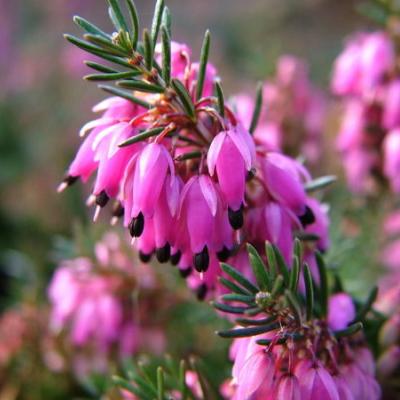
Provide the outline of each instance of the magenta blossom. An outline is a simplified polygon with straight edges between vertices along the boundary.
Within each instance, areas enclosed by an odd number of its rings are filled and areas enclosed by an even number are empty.
[[[135,317],[132,313],[132,293],[140,288],[144,290],[154,289],[156,284],[155,277],[151,270],[147,266],[139,265],[134,269],[127,255],[122,253],[119,240],[116,235],[108,234],[96,246],[96,259],[79,258],[62,262],[53,277],[48,290],[49,297],[52,307],[52,311],[50,319],[50,328],[54,335],[64,332],[68,334],[68,339],[75,348],[92,349],[95,353],[103,355],[104,360],[116,349],[121,357],[131,355],[141,346],[146,345],[146,338],[153,337],[150,348],[156,351],[163,350],[163,336],[155,341],[155,335],[161,336],[152,328],[145,325],[145,318]],[[141,326],[137,323],[141,319]],[[161,346],[157,345],[161,340]]]
[[[217,279],[221,273],[217,262],[233,258],[246,240],[261,247],[266,239],[278,246],[286,256],[290,255],[295,234],[312,224],[317,232],[325,223],[321,213],[314,214],[303,185],[311,179],[307,169],[291,158],[272,151],[260,128],[253,137],[228,105],[220,115],[215,108],[215,98],[211,96],[217,75],[216,69],[210,64],[206,66],[202,97],[197,100],[198,63],[192,62],[190,49],[185,44],[171,43],[172,76],[180,81],[195,106],[195,118],[191,118],[166,94],[133,93],[136,97],[149,104],[142,106],[121,98],[111,97],[94,107],[94,112],[104,112],[100,117],[86,124],[81,130],[81,135],[86,136],[59,189],[63,189],[79,179],[86,183],[95,173],[93,192],[88,200],[88,205],[96,204],[95,220],[99,216],[100,210],[113,200],[112,224],[122,217],[143,262],[148,262],[154,254],[159,262],[171,261],[188,280],[189,286],[195,290],[200,298],[218,288]],[[300,67],[289,58],[280,66],[282,85],[294,85],[302,92],[305,86],[297,81],[305,79]],[[309,101],[307,92],[298,95],[297,113]],[[156,46],[156,56],[161,62],[160,47]],[[309,119],[312,126],[316,123],[315,116]]]
[[[346,329],[347,325],[354,320],[356,313],[355,307],[351,297],[346,293],[338,293],[333,295],[329,298],[328,313],[328,323],[331,329],[336,330]]]

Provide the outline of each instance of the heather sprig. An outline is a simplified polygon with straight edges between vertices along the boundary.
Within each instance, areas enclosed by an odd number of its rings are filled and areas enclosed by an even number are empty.
[[[119,0],[109,0],[109,14],[116,31],[110,34],[105,32],[90,22],[79,16],[74,16],[74,22],[85,31],[82,39],[66,33],[65,37],[68,41],[84,50],[105,60],[106,65],[91,61],[85,62],[89,67],[95,70],[95,74],[86,75],[84,78],[89,81],[95,81],[114,82],[115,86],[100,84],[99,88],[109,93],[119,96],[148,109],[153,109],[154,113],[167,102],[171,103],[186,125],[196,129],[201,137],[203,128],[198,123],[198,114],[204,110],[204,87],[207,70],[211,39],[210,32],[206,31],[201,51],[197,78],[194,90],[193,97],[187,90],[180,81],[171,77],[171,17],[170,12],[163,0],[157,1],[155,8],[151,29],[143,29],[142,35],[139,30],[139,19],[135,5],[132,0],[125,0],[129,12],[131,23],[126,22]],[[219,110],[220,102],[218,97],[210,95],[207,98],[207,106],[214,110],[209,112],[219,114],[223,118],[225,113],[225,109]],[[165,129],[170,128],[171,121],[166,119],[162,122],[158,120],[157,128],[164,128],[156,134],[161,135],[166,134]],[[153,101],[147,102],[142,98],[141,93],[155,94]],[[157,60],[156,55],[159,37],[161,37],[161,60]],[[178,131],[169,129],[168,133],[179,140]],[[128,141],[121,144],[125,146],[131,143]],[[112,68],[108,64],[115,64]],[[148,138],[144,136],[141,140]]]
[[[110,199],[114,201],[112,224],[122,217],[143,262],[149,262],[154,254],[161,264],[170,261],[176,265],[200,299],[218,290],[219,262],[242,258],[244,244],[249,241],[257,248],[267,240],[278,246],[286,258],[290,255],[294,235],[322,251],[329,246],[328,227],[329,223],[326,208],[307,194],[332,182],[331,177],[314,181],[305,167],[298,161],[270,149],[262,139],[269,134],[260,129],[254,134],[262,109],[263,90],[259,84],[250,120],[243,124],[227,103],[216,69],[209,60],[210,48],[210,32],[205,33],[199,62],[192,62],[190,46],[171,41],[171,17],[163,1],[157,1],[152,26],[141,34],[136,30],[139,25],[135,6],[128,2],[132,23],[129,31],[118,1],[110,1],[110,13],[117,32],[111,36],[80,17],[74,20],[86,30],[83,40],[67,36],[68,40],[118,65],[114,68],[91,62],[87,64],[102,73],[89,76],[89,80],[109,79],[115,82],[115,86],[99,86],[114,95],[95,106],[93,112],[103,112],[100,117],[85,124],[80,133],[85,138],[60,187],[61,191],[79,179],[85,183],[96,172],[94,187],[86,204],[96,206],[94,221]]]
[[[234,339],[230,354],[233,359],[232,380],[228,386],[235,396],[228,398],[262,400],[268,396],[279,399],[298,399],[302,398],[335,400],[343,398],[366,399],[376,400],[380,398],[380,388],[374,377],[375,370],[372,352],[368,349],[363,332],[363,322],[376,294],[374,290],[365,303],[356,307],[352,298],[345,292],[333,293],[325,264],[321,255],[317,253],[318,275],[314,280],[308,265],[302,262],[302,249],[300,243],[296,242],[291,266],[287,265],[278,249],[270,244],[266,244],[268,267],[254,248],[248,245],[248,252],[256,284],[228,265],[222,265],[222,269],[232,279],[221,282],[232,292],[221,297],[221,301],[213,305],[220,311],[238,315],[235,329],[217,332],[221,337]],[[304,284],[299,288],[300,278]]]
[[[214,302],[214,307],[223,312],[241,315],[235,320],[240,327],[232,330],[217,332],[222,337],[247,337],[265,333],[278,329],[285,330],[284,334],[278,333],[280,343],[292,338],[301,339],[317,319],[323,321],[327,319],[329,297],[333,293],[328,281],[328,273],[325,263],[321,254],[317,253],[318,279],[312,276],[309,266],[305,264],[301,265],[302,255],[302,245],[297,238],[291,266],[287,264],[278,248],[267,242],[265,251],[268,262],[266,264],[252,245],[247,245],[250,262],[256,283],[252,282],[237,270],[229,265],[222,263],[221,268],[231,279],[224,279],[220,282],[232,292],[221,296],[222,301]],[[362,324],[376,296],[375,287],[364,303],[358,303],[357,314],[348,326],[343,329],[331,331],[334,337],[343,337],[352,335],[362,329]],[[299,283],[302,278],[305,290],[299,291]]]

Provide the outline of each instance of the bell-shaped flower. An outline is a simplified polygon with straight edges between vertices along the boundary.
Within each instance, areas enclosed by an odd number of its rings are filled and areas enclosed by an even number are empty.
[[[205,175],[193,176],[184,186],[181,193],[180,208],[178,218],[185,222],[190,241],[190,249],[194,255],[194,261],[195,267],[199,270],[207,270],[209,263],[209,250],[213,248],[213,233],[220,199],[215,184],[209,176]]]
[[[242,125],[238,125],[220,133],[214,138],[209,149],[207,157],[208,169],[211,176],[216,172],[220,189],[230,209],[234,212],[239,211],[242,206],[244,201],[245,185],[247,173],[254,165],[255,156],[254,143],[249,133],[244,129]]]
[[[275,395],[274,400],[302,400],[301,394],[300,385],[297,377],[293,375],[288,374],[281,377],[277,383],[274,395]]]
[[[352,298],[346,293],[338,293],[333,295],[329,298],[328,309],[328,323],[329,327],[333,330],[341,330],[346,328],[350,322],[354,320],[356,313],[355,307]]]
[[[335,94],[339,95],[358,94],[360,89],[361,63],[361,56],[362,44],[365,34],[359,34],[349,39],[343,52],[335,60],[331,85],[331,89]]]
[[[299,216],[303,215],[306,211],[306,196],[303,184],[303,179],[309,179],[309,176],[305,169],[296,161],[281,154],[270,152],[261,161],[262,171],[266,187],[272,198],[283,205],[287,206],[294,213]]]
[[[377,85],[381,83],[385,73],[389,72],[393,68],[395,61],[395,52],[393,43],[388,34],[382,31],[377,31],[370,34],[366,35],[363,45],[361,54],[362,86],[364,92],[376,88]]]
[[[161,192],[165,183],[168,172],[173,176],[175,172],[172,158],[168,151],[163,145],[156,143],[150,143],[145,146],[138,156],[135,166],[135,170],[133,186],[133,195],[132,208],[130,211],[130,216],[135,219],[140,212],[145,217],[152,217]]]
[[[337,390],[336,385],[332,377],[326,369],[321,365],[313,365],[309,360],[305,360],[299,362],[295,369],[295,374],[297,377],[300,384],[301,394],[301,399],[314,400],[318,400],[322,399],[331,400],[339,400],[339,396]]]

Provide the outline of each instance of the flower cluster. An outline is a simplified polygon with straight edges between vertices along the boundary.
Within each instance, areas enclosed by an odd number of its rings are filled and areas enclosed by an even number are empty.
[[[359,322],[361,314],[356,308],[351,297],[346,292],[328,293],[326,271],[322,259],[318,257],[318,263],[320,286],[313,282],[309,266],[298,264],[299,249],[295,253],[293,266],[290,272],[280,259],[277,252],[271,252],[271,248],[267,246],[268,259],[276,261],[267,268],[257,253],[250,249],[250,256],[257,283],[257,287],[237,271],[228,266],[223,267],[227,273],[236,280],[235,285],[230,285],[234,293],[222,296],[223,300],[233,302],[234,305],[215,303],[217,308],[225,312],[245,315],[236,319],[238,326],[231,330],[219,332],[222,337],[235,338],[230,354],[234,361],[231,384],[226,383],[222,389],[228,399],[246,400],[269,399],[273,400],[284,399],[380,399],[380,388],[375,378],[375,366],[373,357],[360,330],[363,325]],[[304,294],[298,292],[299,273],[303,268],[304,286]]]
[[[65,336],[70,347],[82,350],[82,354],[88,352],[82,360],[74,360],[76,365],[90,364],[90,356],[95,357],[96,369],[100,364],[105,366],[109,355],[116,349],[120,357],[130,356],[140,348],[148,348],[156,353],[164,349],[164,337],[160,329],[156,327],[148,317],[148,310],[154,307],[151,293],[155,292],[158,284],[155,276],[151,269],[140,263],[134,267],[129,256],[123,252],[119,238],[113,234],[107,234],[95,247],[96,256],[94,260],[87,258],[79,258],[63,261],[55,272],[49,287],[48,292],[52,308],[50,318],[50,331],[52,336],[59,335]],[[133,295],[136,293],[143,300],[141,309],[135,307]]]
[[[357,193],[369,192],[374,187],[374,178],[385,179],[389,181],[392,190],[396,193],[400,191],[400,180],[398,172],[400,148],[400,82],[396,62],[396,54],[395,43],[387,31],[378,31],[370,33],[358,33],[349,39],[344,50],[338,57],[335,63],[332,81],[332,91],[337,95],[343,97],[344,113],[337,142],[338,149],[341,152],[350,189]]]
[[[233,379],[231,383],[235,394],[231,399],[250,399],[255,400],[268,398],[276,400],[315,399],[380,399],[380,389],[374,378],[375,368],[373,357],[361,337],[357,336],[338,340],[331,333],[335,330],[344,329],[355,316],[351,298],[346,293],[338,293],[330,298],[329,303],[328,325],[316,320],[309,324],[307,335],[300,340],[290,340],[283,344],[278,343],[281,336],[289,334],[286,328],[255,337],[235,339],[231,347],[230,355],[234,362],[232,373]],[[270,343],[267,349],[257,344],[257,340],[267,339]]]
[[[304,155],[310,164],[314,164],[320,159],[322,150],[322,136],[326,111],[326,106],[323,94],[313,86],[309,79],[307,65],[302,60],[290,55],[284,55],[279,58],[276,65],[276,72],[274,77],[263,84],[262,90],[264,105],[262,109],[258,126],[255,130],[254,136],[264,143],[266,147],[276,151],[282,151],[293,156],[300,154]],[[232,102],[240,120],[248,126],[251,122],[254,105],[254,101],[249,95],[241,94],[234,97]]]
[[[95,183],[87,204],[96,204],[95,220],[110,199],[114,199],[113,221],[122,216],[143,261],[149,262],[154,253],[159,262],[170,261],[178,266],[184,276],[188,276],[194,268],[201,273],[190,277],[189,282],[201,298],[215,286],[219,268],[218,263],[238,253],[246,240],[256,245],[267,240],[281,248],[286,257],[291,253],[294,234],[313,224],[315,230],[326,230],[326,217],[316,201],[308,197],[304,185],[312,181],[308,172],[299,162],[270,149],[264,139],[269,133],[261,127],[254,138],[231,108],[225,105],[215,67],[208,62],[209,35],[206,34],[200,62],[192,62],[191,49],[187,45],[169,41],[168,29],[162,25],[163,39],[161,43],[149,43],[150,54],[124,50],[123,32],[113,36],[107,47],[114,46],[113,59],[131,70],[117,73],[101,68],[105,74],[88,76],[90,80],[119,78],[118,85],[132,90],[128,92],[114,88],[104,87],[119,96],[106,99],[93,108],[94,112],[102,112],[101,117],[86,124],[81,131],[82,136],[87,135],[68,171],[60,191],[78,179],[86,182],[95,171]],[[93,45],[68,37],[74,43],[98,55],[101,48],[93,50]],[[328,241],[322,237],[320,251],[326,248]],[[212,96],[214,87],[218,93],[217,97]],[[100,69],[98,65],[88,62],[90,66]],[[91,38],[98,45],[100,40]],[[88,27],[79,20],[78,24]]]

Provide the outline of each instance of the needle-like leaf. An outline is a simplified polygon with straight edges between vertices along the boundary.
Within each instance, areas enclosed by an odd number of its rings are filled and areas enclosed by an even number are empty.
[[[110,40],[111,38],[108,34],[104,32],[96,26],[90,22],[83,18],[79,16],[74,16],[73,19],[74,22],[88,33],[90,34],[102,36],[105,40],[106,39]]]
[[[259,82],[257,86],[256,95],[256,99],[253,113],[251,123],[249,128],[249,132],[252,133],[254,132],[257,126],[261,112],[263,100],[263,87],[262,82]]]
[[[154,13],[151,30],[151,42],[153,50],[154,50],[157,40],[160,27],[164,8],[164,0],[157,0]]]
[[[201,50],[200,58],[200,62],[197,81],[196,94],[196,98],[197,100],[201,98],[203,91],[204,82],[205,78],[207,65],[208,61],[210,45],[210,33],[208,29],[205,34]]]
[[[128,92],[125,91],[111,86],[101,85],[99,85],[99,88],[107,92],[112,94],[126,99],[132,101],[132,102],[141,106],[148,109],[152,108],[151,104],[150,104],[145,101],[134,96]]]
[[[218,104],[218,110],[220,115],[224,118],[225,116],[225,104],[223,91],[220,82],[217,82],[215,83],[217,96]]]
[[[168,32],[167,28],[164,26],[161,27],[162,31],[162,76],[166,85],[166,86],[170,86],[171,80],[171,39]]]
[[[136,49],[139,36],[139,20],[137,11],[134,3],[133,0],[126,0],[130,16],[132,28],[131,39],[132,43],[132,47],[135,51]]]
[[[119,4],[118,0],[107,0],[109,4],[110,8],[112,12],[112,19],[114,24],[117,31],[122,30],[128,32],[128,27],[126,23],[121,10]]]

